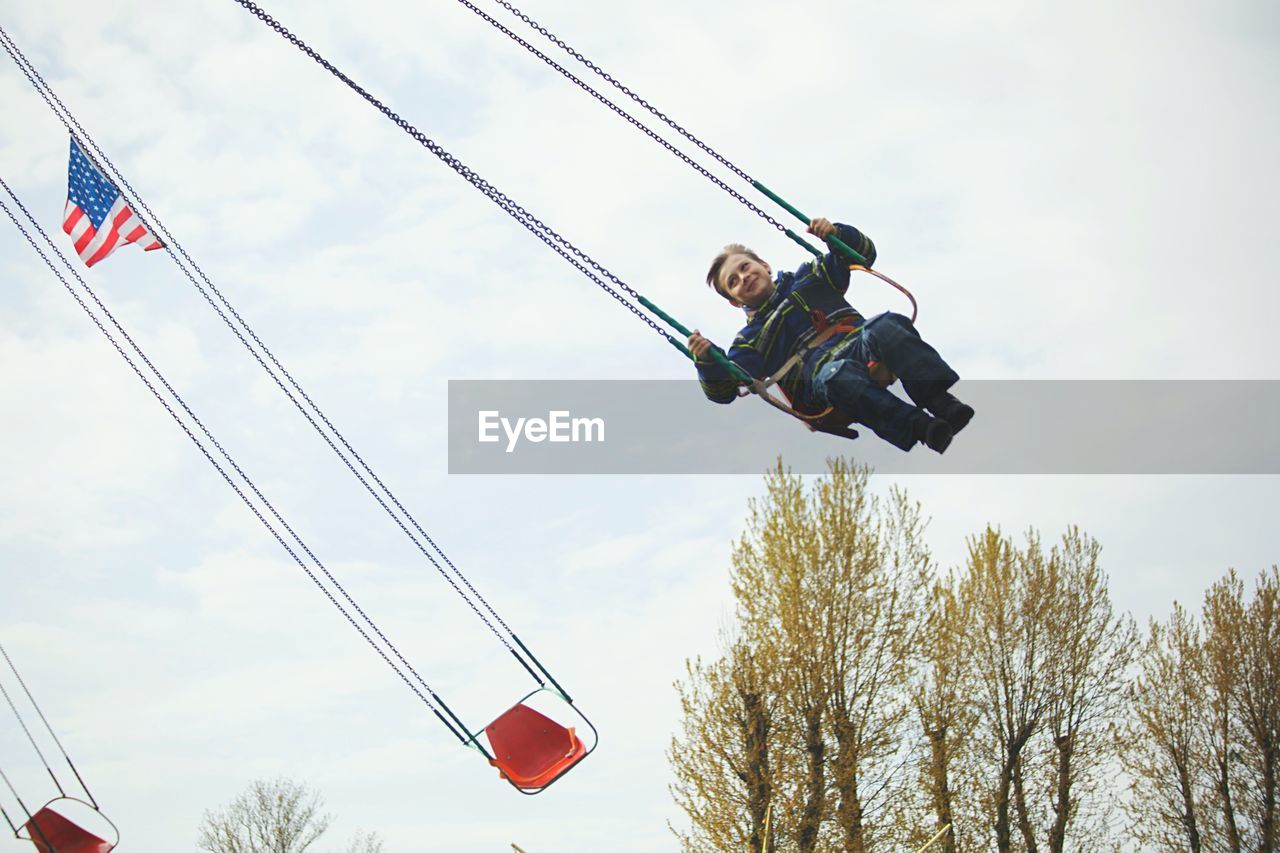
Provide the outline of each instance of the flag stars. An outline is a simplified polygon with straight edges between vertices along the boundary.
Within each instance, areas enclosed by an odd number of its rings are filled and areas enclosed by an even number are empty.
[[[119,192],[96,168],[91,165],[84,154],[73,140],[71,152],[69,178],[69,199],[86,213],[95,228],[100,227],[119,196]]]
[[[73,138],[71,142],[68,176],[68,201],[64,217],[63,230],[72,236],[78,253],[88,266],[92,266],[113,252],[120,245],[134,242],[147,251],[163,247],[127,205],[115,185],[90,162]]]

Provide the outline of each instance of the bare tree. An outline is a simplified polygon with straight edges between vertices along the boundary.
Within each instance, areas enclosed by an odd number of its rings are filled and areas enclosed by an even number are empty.
[[[1129,691],[1133,706],[1132,741],[1124,762],[1133,777],[1131,811],[1135,839],[1146,842],[1184,845],[1192,850],[1275,851],[1277,846],[1277,773],[1280,769],[1280,571],[1274,566],[1258,578],[1253,599],[1246,600],[1242,581],[1233,569],[1212,585],[1205,595],[1201,628],[1178,606],[1165,629],[1154,623],[1142,656],[1140,676]]]
[[[1140,652],[1138,674],[1127,690],[1130,718],[1121,740],[1123,763],[1130,777],[1130,795],[1125,804],[1133,840],[1143,846],[1170,849],[1183,848],[1199,853],[1213,837],[1212,816],[1207,814],[1201,792],[1211,786],[1212,778],[1203,748],[1207,705],[1198,625],[1177,602],[1167,623],[1151,622],[1147,638]]]
[[[1238,801],[1244,796],[1241,761],[1243,740],[1237,708],[1241,626],[1244,616],[1242,584],[1233,570],[1227,576],[1214,584],[1206,594],[1203,609],[1204,636],[1203,659],[1207,689],[1207,725],[1205,729],[1205,750],[1213,768],[1212,799],[1218,810],[1226,850],[1237,853],[1245,849]]]
[[[1137,631],[1130,618],[1114,614],[1105,574],[1100,567],[1100,543],[1072,526],[1050,556],[1056,564],[1051,604],[1045,611],[1047,634],[1045,731],[1052,739],[1048,784],[1051,818],[1047,833],[1047,846],[1052,853],[1063,853],[1070,825],[1079,821],[1083,801],[1082,792],[1093,790],[1100,773],[1105,772],[1117,755],[1114,732],[1124,713],[1124,689],[1137,644]],[[1093,805],[1105,816],[1110,798],[1104,793],[1101,802]],[[1075,834],[1077,847],[1086,828],[1078,825]]]
[[[1034,852],[1037,848],[1027,806],[1023,776],[1025,750],[1049,706],[1049,693],[1044,671],[1046,617],[1055,585],[1056,561],[1047,560],[1033,535],[1024,553],[990,526],[982,534],[970,540],[967,575],[960,584],[961,613],[966,629],[965,655],[973,670],[975,699],[985,737],[985,752],[994,763],[994,774],[988,775],[991,826],[997,849],[1004,853],[1011,849],[1013,824],[1016,819],[1025,848]]]
[[[906,760],[912,706],[909,685],[928,606],[928,591],[932,582],[932,564],[923,540],[923,523],[919,507],[897,489],[883,502],[858,510],[866,495],[866,471],[832,466],[830,477],[817,492],[818,521],[823,537],[827,614],[835,639],[831,657],[830,696],[831,722],[837,749],[833,767],[833,783],[838,796],[835,817],[844,850],[859,853],[884,842],[899,846],[903,839],[894,820],[876,818],[910,781],[897,773]]]
[[[761,849],[761,817],[770,826],[769,845],[802,852],[832,849],[859,851],[890,843],[898,829],[887,806],[896,767],[901,766],[910,707],[907,685],[913,645],[932,571],[921,542],[919,510],[899,493],[883,504],[868,492],[869,471],[837,460],[810,488],[779,465],[766,476],[766,495],[750,504],[747,528],[734,551],[731,575],[737,605],[735,639],[725,659],[710,665],[689,664],[687,681],[678,685],[685,715],[683,736],[674,742],[670,755],[677,780],[672,793],[695,827],[690,835],[677,832],[687,849]],[[758,692],[768,734],[751,740],[747,699]],[[754,783],[751,760],[768,767],[767,785]]]
[[[206,812],[199,831],[198,848],[209,853],[303,853],[329,829],[332,817],[321,812],[322,802],[319,794],[292,780],[278,778],[273,780],[256,780],[226,808],[216,812]]]
[[[1280,844],[1280,815],[1278,811],[1278,775],[1280,771],[1280,572],[1274,564],[1269,572],[1264,572],[1256,583],[1254,595],[1246,610],[1240,662],[1240,698],[1238,704],[1244,729],[1250,740],[1251,767],[1256,783],[1249,805],[1250,814],[1257,829],[1257,848],[1265,853],[1272,853]]]
[[[362,830],[357,832],[348,845],[347,853],[385,853],[384,844],[376,832]]]
[[[1215,714],[1225,714],[1213,743],[1219,778],[1218,791],[1228,824],[1228,842],[1234,849],[1248,849],[1272,853],[1280,842],[1277,808],[1277,777],[1280,772],[1280,574],[1275,566],[1258,578],[1253,598],[1246,603],[1242,583],[1233,569],[1209,590],[1205,604],[1207,658],[1217,680]]]
[[[958,582],[954,577],[935,584],[928,607],[928,617],[919,641],[920,666],[911,690],[914,709],[927,748],[918,762],[918,783],[932,820],[927,830],[921,825],[908,835],[912,847],[917,847],[938,832],[945,831],[936,848],[946,853],[977,846],[977,839],[968,837],[960,803],[968,791],[963,791],[967,769],[965,757],[975,721],[974,705],[970,698],[969,668],[965,650],[966,634],[956,590]]]
[[[830,622],[821,611],[831,601],[823,592],[826,564],[820,540],[828,532],[819,530],[800,478],[787,473],[780,464],[768,475],[766,501],[752,506],[748,531],[734,553],[740,614],[745,636],[758,648],[775,647],[780,690],[785,699],[780,705],[779,732],[788,749],[803,763],[798,798],[785,821],[793,832],[797,851],[808,853],[816,849],[822,824],[828,808],[827,789],[828,744],[825,736],[831,687],[829,667],[834,639]]]
[[[770,666],[762,665],[759,655],[740,642],[732,644],[725,657],[706,665],[700,660],[687,663],[687,679],[676,684],[683,714],[682,735],[673,739],[668,756],[675,780],[670,788],[676,803],[692,821],[690,831],[675,831],[684,850],[729,849],[763,853],[776,849],[776,836],[767,839],[772,799],[777,734],[774,725],[776,692],[769,674]]]

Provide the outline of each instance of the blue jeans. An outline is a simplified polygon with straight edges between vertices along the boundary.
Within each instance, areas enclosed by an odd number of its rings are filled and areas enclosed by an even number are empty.
[[[831,406],[872,430],[883,439],[903,450],[911,450],[929,417],[921,410],[936,403],[959,378],[933,348],[921,339],[910,319],[900,314],[884,313],[868,321],[814,377],[813,402],[822,407]],[[878,361],[899,377],[906,393],[916,405],[909,404],[871,380],[867,366],[868,361]]]

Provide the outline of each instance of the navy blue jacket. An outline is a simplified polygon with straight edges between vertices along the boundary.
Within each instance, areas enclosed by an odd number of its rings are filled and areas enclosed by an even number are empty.
[[[736,336],[727,353],[728,358],[758,380],[774,374],[795,353],[801,351],[816,334],[811,314],[814,309],[821,311],[829,323],[862,324],[863,318],[845,299],[850,277],[848,261],[834,251],[801,266],[796,272],[783,272],[776,275],[774,291],[763,305],[751,314],[749,321]],[[816,348],[779,383],[792,399],[808,403],[813,376],[854,332],[835,336]],[[709,355],[695,361],[703,391],[714,402],[729,403],[736,399],[739,383],[725,367],[713,361]],[[854,227],[836,223],[836,235],[849,246],[865,257],[869,266],[875,260],[876,252],[873,242]]]

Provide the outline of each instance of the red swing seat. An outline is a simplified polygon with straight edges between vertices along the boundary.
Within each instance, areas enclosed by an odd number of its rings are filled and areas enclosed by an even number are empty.
[[[115,847],[115,843],[106,841],[81,827],[65,816],[45,805],[22,827],[27,833],[27,838],[43,853],[109,853]]]
[[[494,756],[488,762],[498,769],[501,777],[520,789],[541,789],[552,783],[587,754],[586,746],[571,727],[565,727],[522,703],[518,703],[484,728]]]

